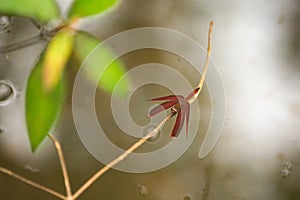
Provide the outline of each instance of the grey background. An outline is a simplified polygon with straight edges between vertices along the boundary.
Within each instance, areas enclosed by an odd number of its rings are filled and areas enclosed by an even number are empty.
[[[208,25],[211,18],[215,21],[212,56],[220,70],[225,84],[227,99],[227,115],[222,136],[214,150],[209,156],[202,160],[198,160],[198,151],[209,122],[211,109],[209,95],[205,87],[199,99],[202,114],[197,137],[189,150],[176,162],[164,169],[146,174],[130,174],[111,170],[95,183],[80,199],[161,199],[165,200],[184,199],[270,199],[278,200],[289,199],[299,199],[299,139],[300,127],[299,123],[300,109],[299,90],[300,84],[299,73],[299,24],[300,6],[298,1],[233,1],[198,1],[194,0],[180,1],[168,1],[124,0],[120,7],[107,15],[86,20],[82,28],[103,39],[125,30],[138,27],[151,26],[165,27],[180,31],[190,36],[202,44],[206,46]],[[0,79],[11,81],[16,92],[16,97],[9,105],[0,107],[0,126],[2,131],[0,135],[0,165],[8,168],[57,190],[63,192],[63,184],[58,162],[53,146],[49,140],[45,140],[38,151],[34,155],[30,151],[24,119],[24,91],[27,79],[33,64],[45,44],[42,42],[33,46],[10,53],[0,58]],[[77,188],[102,165],[87,152],[78,137],[72,119],[71,106],[69,97],[57,135],[62,144],[70,174],[73,190]],[[185,61],[165,52],[146,50],[127,55],[122,59],[129,69],[143,63],[156,62],[170,65],[188,77],[193,86],[197,83],[199,76]],[[0,174],[0,198],[4,200],[13,199],[53,199],[53,197],[30,187],[4,174]],[[99,90],[96,95],[100,124],[110,132],[116,133],[109,136],[117,145],[126,148],[133,142],[129,137],[118,134],[119,129],[113,124],[108,105],[110,97]],[[132,103],[131,112],[137,123],[146,123],[145,113],[150,105],[143,102],[144,98],[168,94],[169,90],[156,86],[147,86],[138,91]],[[31,36],[38,31],[28,20],[15,18],[10,33],[0,33],[0,44],[12,43]],[[168,133],[156,143],[148,144],[139,150],[143,152],[168,142]],[[291,162],[293,166],[290,177],[282,178],[281,171],[285,162]],[[71,1],[61,1],[61,7],[64,12]],[[174,122],[169,122],[165,130],[170,130]],[[186,49],[187,53],[197,56],[197,52],[190,52]],[[71,71],[70,82],[73,76]]]

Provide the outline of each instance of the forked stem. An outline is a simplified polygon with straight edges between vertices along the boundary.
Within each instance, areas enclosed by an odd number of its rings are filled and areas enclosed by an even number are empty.
[[[63,174],[67,196],[65,196],[51,189],[32,181],[17,174],[5,168],[0,167],[0,171],[21,181],[27,183],[27,184],[44,191],[57,197],[64,200],[74,200],[93,184],[97,179],[111,168],[120,162],[144,143],[150,138],[159,132],[160,130],[166,122],[166,121],[170,119],[173,113],[171,113],[152,131],[135,143],[127,150],[115,159],[109,163],[109,164],[102,168],[96,173],[78,189],[74,195],[72,195],[69,179],[65,162],[63,155],[61,146],[57,140],[53,136],[49,134],[48,135],[54,144],[58,154]]]

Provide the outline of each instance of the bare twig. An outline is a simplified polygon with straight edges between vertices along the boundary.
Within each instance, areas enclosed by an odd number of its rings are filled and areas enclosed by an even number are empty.
[[[212,32],[212,28],[214,23],[212,20],[210,23],[208,35],[208,42],[206,58],[205,63],[203,70],[198,86],[200,88],[199,90],[199,94],[201,90],[204,83],[208,68],[209,60],[211,53],[211,42]]]
[[[53,37],[58,31],[64,28],[72,25],[73,23],[74,25],[76,21],[72,22],[72,24],[71,23],[71,21],[68,25],[68,23],[63,23],[51,30],[48,30],[41,28],[40,33],[36,35],[21,41],[16,42],[16,43],[5,46],[0,46],[0,55],[9,53],[10,52],[24,48],[37,43],[41,41],[42,40],[49,40],[49,38]]]
[[[171,118],[172,114],[170,114],[152,131],[138,141],[134,144],[127,150],[100,170],[96,173],[87,181],[79,188],[73,196],[74,200],[75,199],[87,189],[102,175],[111,168],[120,162],[124,159],[131,153],[137,149],[139,147],[146,141],[153,136],[158,133],[167,120]]]
[[[32,181],[17,174],[5,168],[1,167],[0,166],[0,171],[4,173],[21,181],[36,188],[44,191],[57,197],[61,199],[65,199],[67,198],[63,195],[53,190],[38,183]]]
[[[62,171],[65,185],[66,193],[68,198],[72,197],[72,193],[70,183],[66,166],[65,161],[63,154],[63,152],[60,144],[55,138],[55,137],[50,134],[48,134],[49,138],[51,139],[54,144],[59,158],[60,164]]]
[[[34,44],[37,43],[42,39],[42,35],[40,34],[29,38],[13,44],[5,46],[0,46],[0,54],[4,54],[20,49]]]

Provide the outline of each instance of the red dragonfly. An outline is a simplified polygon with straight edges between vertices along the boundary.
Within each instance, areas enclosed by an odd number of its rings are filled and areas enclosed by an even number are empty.
[[[186,98],[181,95],[172,95],[166,96],[150,99],[150,101],[159,101],[166,100],[166,102],[160,104],[151,109],[147,117],[151,117],[163,111],[164,110],[171,108],[171,117],[175,116],[177,113],[177,116],[176,121],[171,134],[171,137],[177,137],[181,131],[185,120],[186,122],[186,135],[188,135],[188,125],[190,113],[190,103],[191,103],[196,99],[198,94],[199,94],[200,88],[201,87],[198,87],[186,97]]]
[[[204,83],[207,72],[209,60],[211,53],[211,40],[213,21],[211,21],[210,24],[208,35],[208,42],[206,59],[203,71],[197,88],[186,97],[186,98],[181,95],[172,95],[166,96],[150,99],[150,101],[160,101],[165,100],[167,101],[160,104],[161,105],[156,106],[149,111],[148,117],[152,117],[157,114],[163,111],[164,110],[171,108],[171,117],[175,116],[177,113],[177,116],[175,124],[171,133],[171,137],[177,137],[180,133],[182,129],[185,120],[186,122],[186,135],[188,135],[188,125],[190,113],[190,104],[197,99],[198,96],[201,90]]]

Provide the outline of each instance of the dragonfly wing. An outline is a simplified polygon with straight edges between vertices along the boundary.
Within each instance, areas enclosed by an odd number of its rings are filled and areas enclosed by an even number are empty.
[[[151,101],[158,101],[165,100],[174,101],[178,101],[183,99],[185,98],[181,95],[167,95],[169,96],[165,96],[156,98],[148,99]]]
[[[175,124],[172,130],[171,137],[177,137],[180,133],[182,129],[184,122],[185,114],[185,110],[179,109],[177,113],[177,117],[175,123]]]
[[[185,105],[185,113],[186,127],[186,137],[188,137],[188,128],[190,113],[190,105],[191,104],[187,103]]]
[[[169,101],[165,102],[156,106],[150,110],[149,115],[148,113],[148,117],[151,117],[169,108],[175,104],[177,102],[172,101]]]

